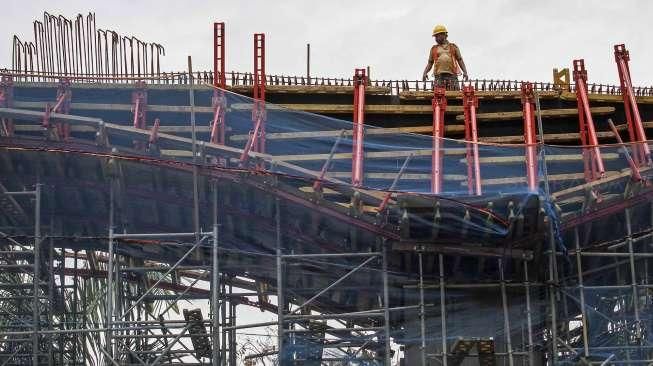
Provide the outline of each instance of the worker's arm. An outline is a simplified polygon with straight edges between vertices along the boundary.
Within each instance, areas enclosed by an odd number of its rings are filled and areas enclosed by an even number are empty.
[[[458,50],[456,57],[457,55],[457,61],[460,67],[463,72],[463,78],[465,81],[468,80],[468,73],[463,59],[459,49]]]
[[[423,72],[422,79],[424,81],[428,79],[428,74],[433,66],[433,61],[429,60],[429,61],[426,66]]]
[[[422,79],[424,81],[428,79],[428,74],[433,66],[434,62],[433,58],[432,49],[429,52],[429,56],[426,67],[425,68],[423,72]]]

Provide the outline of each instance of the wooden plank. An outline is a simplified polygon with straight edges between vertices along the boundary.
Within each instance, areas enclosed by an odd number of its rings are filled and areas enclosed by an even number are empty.
[[[132,108],[131,104],[98,103],[97,103],[71,103],[71,110],[98,110],[121,111],[126,111],[131,112]],[[190,113],[192,107],[188,106],[179,106],[159,105],[147,104],[147,111],[162,112],[177,112]],[[14,108],[21,108],[30,109],[45,110],[46,104],[49,102],[37,102],[15,101],[14,104]],[[213,113],[213,108],[209,107],[195,106],[194,108],[195,112],[202,113]]]
[[[336,137],[340,134],[340,130],[329,130],[327,131],[289,132],[285,133],[271,133],[266,135],[266,139],[271,140],[285,140]],[[431,134],[432,128],[429,124],[422,126],[418,126],[387,128],[368,128],[365,132],[366,135],[392,135],[412,133],[421,134]],[[516,144],[523,143],[523,135],[517,135],[515,136],[506,136],[480,137],[479,141],[486,143],[509,144]],[[570,142],[579,141],[580,137],[579,133],[561,133],[559,134],[545,134],[545,140],[547,143],[556,142]],[[190,122],[186,125],[168,125],[160,126],[159,131],[165,133],[190,133],[191,129]],[[41,126],[36,124],[32,125],[20,124],[15,124],[15,131],[20,132],[39,132],[43,130]],[[449,125],[445,127],[446,132],[454,134],[464,132],[464,125]],[[72,125],[71,132],[94,132],[95,128],[84,126]],[[599,139],[614,139],[613,133],[609,131],[597,132]],[[241,135],[234,135],[229,138],[233,141],[247,141],[248,135]],[[205,133],[210,132],[210,126],[198,125],[195,131]],[[653,128],[653,121],[651,122],[643,122],[645,128]],[[616,126],[618,130],[623,131],[627,129],[626,124]],[[352,136],[351,130],[346,130],[344,136]]]
[[[399,150],[376,152],[369,152],[365,153],[365,159],[386,158],[404,158],[412,154],[413,157],[426,156],[432,156],[432,149],[416,149],[414,150]],[[329,156],[329,154],[326,153],[322,154],[306,154],[284,155],[277,155],[273,157],[281,161],[315,161],[326,160]],[[465,148],[451,148],[445,150],[445,155],[463,155],[467,152]],[[333,155],[332,160],[350,160],[352,157],[352,153],[337,153]]]
[[[516,136],[505,136],[483,137],[479,137],[479,141],[486,143],[507,144],[524,144],[524,135],[518,135]],[[545,134],[544,139],[546,143],[575,142],[580,142],[580,133],[561,133],[559,134]],[[613,138],[613,134],[610,132],[597,132],[597,136],[601,139]]]
[[[386,173],[382,172],[371,172],[363,174],[366,179],[377,179],[394,180],[397,176],[397,172],[390,172]],[[431,180],[431,173],[404,173],[401,177],[400,181],[409,180]],[[344,178],[348,179],[351,178],[351,172],[347,171],[336,171],[332,172],[328,172],[326,175],[329,177],[338,178]],[[453,181],[466,181],[467,177],[465,175],[453,174],[444,174],[443,177],[444,180]]]
[[[477,91],[475,93],[481,101],[486,100],[521,100],[521,91]],[[576,101],[576,93],[567,91],[539,91],[539,95],[541,99],[558,99],[566,101]],[[621,95],[615,94],[609,94],[589,93],[588,98],[590,102],[619,103],[623,103],[623,99]],[[402,100],[431,100],[433,96],[433,91],[403,91],[398,94]],[[462,93],[458,91],[446,91],[446,97],[450,100],[462,100]],[[653,104],[653,96],[636,96],[637,103],[646,104]]]
[[[623,103],[623,98],[621,95],[613,94],[607,94],[589,93],[588,98],[590,102],[594,102],[617,103],[615,104]],[[570,101],[575,101],[577,100],[575,92],[565,91],[561,93],[560,98],[561,100]],[[653,104],[653,96],[637,96],[636,100],[638,104]]]
[[[515,184],[526,184],[526,177],[521,176],[509,177],[482,179],[482,186],[502,185]],[[584,173],[566,173],[562,174],[552,174],[548,176],[549,182],[554,182],[580,180],[584,180]],[[424,173],[411,173],[402,175],[400,181],[430,181],[432,175]],[[363,176],[367,179],[388,180],[393,181],[396,177],[396,173],[367,173]],[[467,176],[458,174],[444,174],[442,178],[446,181],[458,181],[464,187],[467,183]],[[351,176],[351,172],[345,171],[326,173],[330,177],[344,179],[349,179]],[[605,175],[610,176],[620,173],[616,171],[608,171]]]
[[[481,100],[521,100],[521,91],[482,91],[476,90],[475,95]],[[405,100],[431,100],[433,97],[433,91],[403,91],[399,93],[400,99]],[[541,91],[539,94],[541,99],[554,99],[558,98],[559,93],[556,91]],[[459,91],[446,91],[446,98],[449,100],[462,100],[462,93]]]
[[[270,133],[266,134],[266,139],[271,140],[285,140],[336,137],[340,134],[340,130],[329,130],[327,131],[317,131],[274,133]],[[368,128],[365,132],[366,135],[391,135],[409,133],[430,134],[432,130],[431,125],[424,125],[422,126],[399,127],[387,128]],[[502,144],[519,144],[524,142],[523,134],[514,136],[505,136],[479,137],[479,142]],[[546,143],[557,142],[572,142],[580,140],[580,133],[561,133],[559,134],[545,134],[544,136]],[[453,134],[464,133],[464,125],[446,125],[445,132]],[[604,131],[596,133],[600,139],[613,139],[614,137],[611,131]],[[236,141],[246,141],[250,135],[232,135],[229,140]],[[645,128],[653,128],[653,122],[643,122]],[[627,125],[623,124],[617,126],[618,130],[623,131],[627,129]],[[352,136],[351,130],[346,130],[344,136]]]
[[[519,184],[523,183],[525,185],[527,182],[526,177],[521,176],[519,177],[491,178],[492,179],[482,179],[482,186],[500,185],[515,184]],[[550,182],[554,182],[574,180],[580,180],[584,179],[584,173],[569,173],[565,174],[554,174],[548,175],[548,179]],[[466,185],[466,182],[464,182],[460,185]]]
[[[629,167],[616,174],[612,175],[608,177],[566,189],[552,193],[551,196],[554,201],[564,199],[574,194],[579,193],[584,193],[585,190],[594,188],[609,184],[617,180],[629,177],[633,174]],[[640,173],[650,172],[653,168],[649,167],[640,168]]]
[[[160,126],[159,132],[168,133],[191,133],[191,126]],[[41,125],[33,124],[35,125],[17,124],[14,126],[16,132],[39,132],[45,130]],[[70,127],[71,132],[95,132],[96,128],[89,126],[84,126],[74,125]],[[210,132],[210,126],[196,126],[196,132]]]
[[[353,104],[307,104],[279,104],[275,105],[269,104],[265,106],[268,110],[275,110],[286,109],[321,114],[349,114],[353,113]],[[365,107],[365,113],[372,114],[396,114],[421,115],[423,114],[432,115],[432,105],[385,105],[367,104]],[[235,110],[251,110],[253,104],[249,103],[234,103],[229,106]],[[449,114],[456,114],[463,113],[463,106],[448,106],[446,112]]]
[[[302,139],[333,137],[339,136],[341,130],[329,130],[327,131],[288,132],[284,133],[266,133],[266,140],[279,140]],[[422,126],[401,127],[387,128],[365,128],[365,136],[380,135],[392,135],[412,133],[432,133],[432,126],[428,125],[424,125]],[[445,127],[446,132],[455,133],[460,133],[464,132],[464,125],[450,125]],[[240,134],[242,135],[234,135],[230,137],[230,140],[235,141],[246,141],[249,137],[249,135]],[[352,130],[345,130],[344,136],[352,136]]]
[[[507,112],[477,113],[477,121],[500,121],[519,120],[523,118],[522,111],[511,111]],[[562,109],[543,109],[541,114],[542,118],[553,118],[576,117],[578,114],[577,108],[566,108]],[[607,107],[595,107],[591,108],[592,115],[605,115],[615,113],[615,108],[609,106]],[[463,121],[464,119],[463,115],[456,116],[456,120]]]
[[[500,156],[498,157],[482,157],[478,159],[481,164],[504,164],[525,163],[525,156]],[[579,154],[557,155],[547,154],[546,159],[547,163],[554,162],[560,163],[565,162],[577,162],[583,160],[583,155],[579,153]],[[613,160],[620,159],[619,153],[601,153],[603,160]],[[459,163],[465,164],[467,163],[467,159],[461,159]],[[577,150],[580,152],[580,149]]]

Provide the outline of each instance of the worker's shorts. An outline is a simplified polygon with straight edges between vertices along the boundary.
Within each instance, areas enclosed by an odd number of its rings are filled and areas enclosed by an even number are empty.
[[[434,77],[434,81],[436,86],[444,87],[448,90],[460,90],[457,75],[453,74],[444,73],[440,74],[436,74]]]

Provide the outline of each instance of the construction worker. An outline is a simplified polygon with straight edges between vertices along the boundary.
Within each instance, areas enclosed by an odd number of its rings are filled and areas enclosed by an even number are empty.
[[[437,86],[443,86],[451,90],[459,90],[458,81],[459,68],[462,69],[463,80],[468,80],[467,70],[459,49],[455,44],[447,40],[448,33],[446,27],[442,25],[436,25],[433,30],[432,34],[437,44],[433,45],[430,51],[428,61],[423,73],[422,80],[427,80],[429,72],[433,66],[433,70],[434,80]]]

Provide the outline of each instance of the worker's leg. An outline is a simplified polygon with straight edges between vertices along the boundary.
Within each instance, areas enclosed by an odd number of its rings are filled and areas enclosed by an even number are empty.
[[[460,90],[458,82],[457,76],[453,74],[444,73],[435,75],[434,79],[435,85],[440,87],[444,87],[448,90]]]
[[[460,90],[460,86],[459,85],[457,75],[451,74],[447,74],[446,76],[446,80],[447,90]]]

